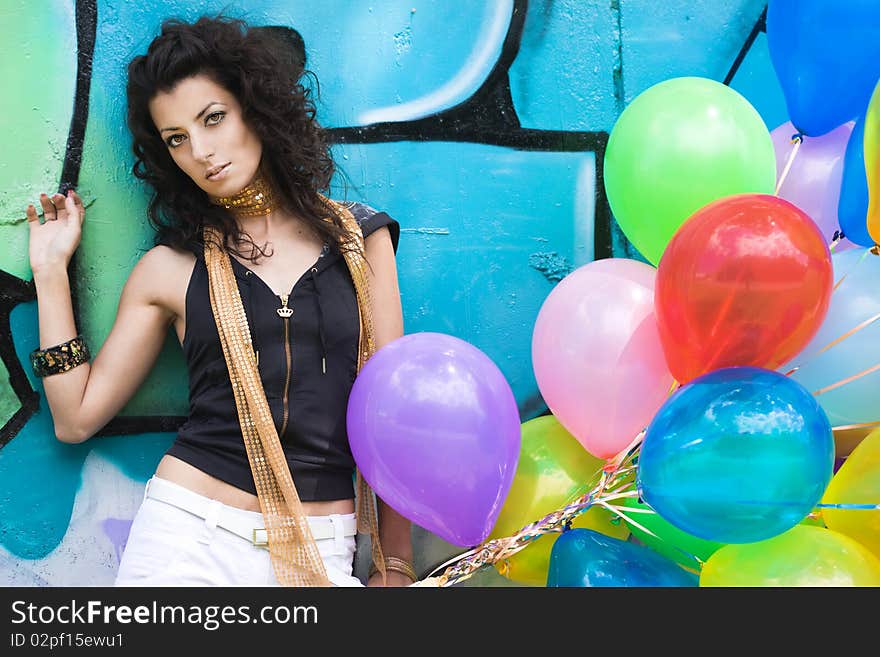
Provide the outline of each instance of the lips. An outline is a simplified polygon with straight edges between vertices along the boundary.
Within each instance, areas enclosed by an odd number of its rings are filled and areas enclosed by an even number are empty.
[[[214,177],[226,168],[230,163],[224,163],[226,164],[216,166],[211,168],[207,170],[206,174],[206,178],[210,179]]]

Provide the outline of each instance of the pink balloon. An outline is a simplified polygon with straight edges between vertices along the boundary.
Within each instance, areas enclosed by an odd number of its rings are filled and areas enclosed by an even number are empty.
[[[532,337],[533,367],[540,392],[552,413],[589,453],[596,457],[606,459],[619,453],[646,427],[667,397],[673,383],[662,349],[654,311],[655,268],[639,261],[619,257],[594,261],[580,267],[567,276],[552,290],[539,311]]]
[[[823,135],[815,137],[805,136],[796,153],[778,195],[804,211],[819,227],[828,245],[832,242],[835,231],[839,230],[838,208],[846,147],[854,126],[854,122],[848,122]],[[794,148],[791,138],[798,131],[790,122],[786,122],[770,132],[776,155],[777,177],[779,181]],[[842,239],[835,248],[836,253],[856,246],[848,239]]]

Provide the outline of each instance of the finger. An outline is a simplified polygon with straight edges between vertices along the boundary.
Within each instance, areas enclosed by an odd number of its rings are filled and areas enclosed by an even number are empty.
[[[76,192],[76,191],[71,189],[69,193],[73,199],[75,205],[78,212],[80,223],[84,222],[85,210],[82,200]]]
[[[57,219],[61,220],[65,220],[68,216],[66,208],[66,197],[60,193],[52,194],[51,200],[56,212]]]
[[[41,193],[39,201],[46,221],[56,220],[56,213],[55,208],[50,199],[45,193]]]
[[[33,204],[29,204],[26,209],[26,216],[28,224],[32,226],[39,226],[39,216]]]
[[[81,220],[82,208],[77,206],[73,196],[74,192],[70,189],[64,198],[65,210],[68,218],[75,220],[81,225]]]

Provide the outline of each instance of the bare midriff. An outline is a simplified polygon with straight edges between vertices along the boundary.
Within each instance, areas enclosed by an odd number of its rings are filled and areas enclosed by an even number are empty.
[[[257,512],[261,511],[257,496],[216,478],[193,466],[171,455],[165,455],[161,460],[155,473],[157,477],[170,481],[208,498],[217,500],[229,506]],[[303,513],[307,516],[316,516],[353,513],[355,508],[353,499],[310,502],[302,502]]]

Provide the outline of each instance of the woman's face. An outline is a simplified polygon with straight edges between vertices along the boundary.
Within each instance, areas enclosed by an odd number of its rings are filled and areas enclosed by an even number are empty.
[[[261,161],[262,145],[256,133],[245,123],[240,104],[234,95],[204,74],[182,79],[170,92],[160,92],[149,102],[149,109],[154,123],[177,166],[211,197],[224,197],[236,194],[254,179]]]

